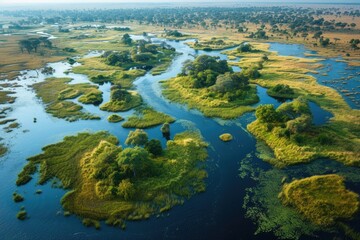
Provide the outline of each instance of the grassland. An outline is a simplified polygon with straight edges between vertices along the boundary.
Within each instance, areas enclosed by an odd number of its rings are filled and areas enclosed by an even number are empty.
[[[276,160],[270,162],[277,166],[284,166],[303,162],[307,162],[313,159],[324,157],[338,160],[346,164],[359,166],[359,153],[356,149],[360,148],[360,111],[351,109],[338,92],[331,88],[318,84],[315,78],[306,73],[315,73],[319,66],[320,68],[319,59],[308,59],[282,56],[278,56],[277,53],[268,51],[268,45],[264,43],[251,43],[257,52],[241,53],[235,50],[225,52],[231,56],[242,57],[238,63],[232,63],[242,67],[247,67],[260,62],[263,66],[261,72],[261,77],[251,81],[266,88],[272,88],[279,84],[288,85],[294,92],[294,96],[300,96],[319,105],[322,108],[332,113],[335,116],[325,125],[313,128],[301,136],[307,141],[300,144],[286,137],[279,135],[278,128],[269,128],[267,124],[262,124],[258,120],[252,123],[247,126],[248,130],[258,139],[264,141],[274,152]],[[334,140],[332,144],[320,144],[317,137],[321,133],[330,137]],[[267,61],[261,60],[265,53],[268,57]]]
[[[163,94],[167,98],[172,101],[185,104],[191,109],[197,109],[203,113],[207,117],[218,117],[226,119],[236,118],[247,112],[254,111],[254,107],[248,106],[255,103],[259,100],[256,92],[256,88],[253,84],[248,92],[247,90],[245,99],[238,99],[233,101],[229,101],[226,97],[216,97],[212,96],[210,91],[205,88],[194,88],[189,84],[190,80],[188,76],[180,76],[168,80],[163,82],[162,85],[164,87]]]
[[[124,123],[121,125],[125,128],[139,128],[141,129],[148,128],[162,124],[167,123],[172,123],[176,120],[170,116],[163,113],[157,111],[149,107],[142,107],[138,109],[137,108],[135,115],[129,117],[128,120]]]
[[[83,58],[78,61],[83,65],[74,67],[72,70],[74,73],[83,74],[87,75],[92,82],[96,83],[101,84],[105,82],[110,82],[113,84],[120,85],[125,88],[131,88],[134,80],[138,77],[143,76],[147,71],[138,69],[136,70],[125,70],[119,67],[115,66],[111,66],[104,63],[104,58],[100,57],[93,57],[91,58]]]
[[[176,205],[181,204],[188,198],[198,192],[205,191],[204,178],[208,177],[203,165],[199,164],[207,158],[206,144],[198,132],[186,132],[176,135],[173,140],[168,141],[166,150],[159,157],[152,156],[147,160],[151,167],[153,174],[137,175],[121,182],[119,186],[123,186],[124,181],[132,188],[131,195],[119,195],[112,193],[106,197],[98,194],[104,181],[98,182],[96,170],[105,166],[111,166],[115,160],[121,158],[123,151],[145,151],[138,147],[122,149],[118,144],[117,139],[105,132],[99,132],[94,134],[82,133],[76,136],[66,137],[62,142],[44,147],[42,153],[28,159],[28,163],[20,174],[17,183],[21,185],[26,183],[37,170],[40,174],[39,184],[43,184],[53,178],[59,179],[63,187],[69,190],[61,201],[65,210],[81,217],[90,225],[96,226],[98,220],[104,220],[111,225],[124,227],[124,220],[134,220],[147,219],[152,215],[164,212]]]
[[[66,54],[60,50],[56,48],[51,49],[41,48],[37,53],[33,53],[29,54],[25,52],[21,53],[18,43],[18,41],[28,37],[27,35],[22,36],[14,35],[8,36],[0,35],[0,56],[7,56],[0,59],[0,80],[7,79],[13,79],[19,75],[21,70],[34,69],[40,68],[50,62],[60,61],[66,58]]]
[[[82,106],[75,103],[67,100],[72,99],[79,97],[78,101],[87,104],[93,104],[97,105],[102,102],[102,92],[98,90],[98,87],[93,85],[87,84],[67,84],[73,79],[67,78],[48,78],[43,82],[37,83],[33,85],[37,95],[46,105],[46,111],[54,116],[59,118],[63,118],[69,121],[75,121],[79,119],[98,119],[98,117],[86,112],[82,111]]]
[[[359,209],[359,195],[350,191],[345,188],[344,178],[338,175],[332,174],[330,175],[313,176],[305,179],[295,180],[288,184],[284,185],[280,196],[284,205],[290,205],[294,207],[309,220],[317,225],[328,226],[334,225],[337,221],[346,220],[352,218]]]

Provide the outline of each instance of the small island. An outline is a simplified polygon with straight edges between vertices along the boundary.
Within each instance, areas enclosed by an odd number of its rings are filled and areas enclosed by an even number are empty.
[[[107,119],[108,121],[112,123],[116,123],[124,120],[124,118],[117,114],[114,114],[110,115]]]
[[[224,133],[223,135],[222,133],[219,137],[222,141],[226,142],[230,142],[229,141],[233,140],[233,136],[229,133]]]
[[[82,217],[84,225],[99,228],[98,220],[106,220],[107,224],[125,228],[124,220],[136,220],[147,219],[152,215],[164,212],[176,205],[181,204],[187,199],[197,193],[205,190],[205,179],[207,174],[202,163],[207,157],[206,144],[199,133],[195,131],[180,133],[166,143],[166,149],[162,149],[160,141],[155,139],[149,140],[147,133],[140,129],[130,132],[124,148],[118,145],[118,140],[107,132],[87,133],[81,133],[75,136],[66,137],[63,141],[43,148],[43,153],[28,159],[28,163],[18,177],[17,185],[23,185],[30,181],[34,173],[38,171],[40,175],[39,184],[44,184],[55,177],[61,181],[62,187],[69,190],[61,201],[65,211]]]
[[[295,180],[288,184],[284,184],[283,189],[279,196],[284,204],[295,207],[300,213],[312,222],[318,225],[325,226],[330,226],[336,224],[338,221],[351,219],[358,211],[360,206],[359,199],[359,195],[346,189],[343,177],[333,174],[328,175],[314,176],[299,180]]]
[[[139,107],[141,108],[137,109],[134,115],[129,117],[127,121],[121,125],[123,126],[121,127],[128,128],[148,128],[162,124],[167,123],[171,123],[175,122],[175,119],[168,115],[157,111],[150,107]]]
[[[163,82],[163,95],[172,101],[187,104],[189,108],[194,108],[200,110],[206,117],[218,117],[228,119],[237,117],[247,112],[255,110],[250,105],[257,103],[259,99],[255,85],[249,84],[249,78],[256,78],[258,73],[257,69],[253,68],[247,70],[239,73],[234,73],[232,69],[228,64],[226,60],[222,60],[206,55],[201,55],[193,61],[189,61],[185,63],[181,74],[174,78]]]

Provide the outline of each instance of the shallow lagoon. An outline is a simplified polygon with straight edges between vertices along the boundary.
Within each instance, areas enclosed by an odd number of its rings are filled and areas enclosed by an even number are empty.
[[[84,131],[107,130],[119,138],[123,144],[130,129],[123,129],[120,123],[109,123],[106,118],[111,114],[91,105],[84,105],[84,109],[100,116],[101,120],[69,122],[51,117],[45,112],[44,107],[29,85],[48,77],[34,71],[26,72],[23,80],[17,80],[23,87],[17,89],[17,101],[11,106],[15,109],[9,114],[8,118],[17,118],[22,127],[5,135],[11,152],[0,160],[0,181],[4,184],[0,193],[1,204],[0,235],[5,239],[110,239],[118,238],[137,239],[157,239],[161,238],[182,239],[265,239],[274,238],[271,233],[253,236],[256,226],[248,219],[244,217],[246,211],[241,207],[246,193],[244,188],[254,187],[256,183],[249,178],[242,179],[238,176],[240,164],[247,154],[255,151],[256,140],[246,131],[246,125],[254,120],[253,113],[248,113],[238,119],[225,121],[203,117],[197,110],[189,110],[184,106],[169,102],[161,96],[161,89],[158,81],[174,77],[179,72],[184,61],[197,55],[210,52],[196,51],[182,42],[167,41],[183,55],[178,56],[166,72],[155,77],[149,73],[137,80],[135,85],[145,102],[157,110],[175,117],[177,121],[171,125],[171,136],[188,128],[198,128],[210,146],[209,150],[207,190],[185,202],[183,206],[178,206],[159,216],[146,221],[128,222],[126,231],[104,225],[100,231],[84,227],[76,216],[63,217],[60,202],[65,190],[51,188],[50,183],[44,186],[36,185],[36,178],[26,185],[19,188],[15,187],[16,176],[25,164],[25,159],[41,152],[42,147],[59,141],[65,136]],[[62,73],[72,68],[66,63],[48,64],[56,69],[53,77],[74,77],[73,83],[88,82],[87,76],[71,73],[67,75]],[[271,50],[277,50],[281,55],[290,52],[301,57],[305,49],[295,45],[272,43]],[[253,106],[261,104],[274,104],[278,107],[281,103],[266,94],[266,89],[257,86],[261,102]],[[23,222],[17,220],[15,215],[23,204],[31,218]],[[312,108],[315,118],[314,122],[324,123],[327,115],[319,113],[315,104]],[[158,127],[146,130],[151,138],[158,138],[165,142]],[[11,195],[16,190],[26,198],[22,204],[13,203]],[[254,156],[252,163],[264,171],[272,168]],[[234,135],[234,140],[227,143],[220,141],[218,136],[226,132]],[[110,85],[105,84],[99,87],[104,93],[104,103],[109,99]],[[219,51],[214,51],[209,54],[218,56],[222,59],[228,58]],[[131,115],[133,111],[119,114],[125,118]],[[43,189],[41,196],[34,193],[37,189]],[[357,171],[358,169],[343,167],[349,171]],[[33,122],[33,117],[37,117],[37,123]],[[345,64],[341,71],[347,71]]]

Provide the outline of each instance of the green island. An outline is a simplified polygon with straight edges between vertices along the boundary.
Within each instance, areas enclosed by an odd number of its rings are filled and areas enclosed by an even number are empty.
[[[180,133],[175,136],[173,140],[168,141],[166,149],[160,152],[158,140],[152,140],[148,141],[147,134],[142,130],[130,132],[127,142],[131,146],[124,149],[118,145],[118,140],[107,132],[87,133],[81,133],[75,136],[65,137],[62,142],[43,147],[43,153],[28,159],[28,163],[18,177],[17,184],[22,185],[30,181],[34,173],[38,171],[40,175],[38,183],[43,184],[54,178],[61,180],[62,187],[69,190],[61,200],[64,210],[84,218],[84,225],[98,227],[98,220],[106,220],[107,224],[124,228],[124,220],[138,220],[148,218],[152,215],[161,213],[179,204],[196,193],[205,191],[204,179],[208,176],[201,163],[207,158],[206,144],[199,133],[194,131]]]
[[[24,197],[20,194],[15,192],[13,194],[13,201],[16,203],[24,201]]]
[[[197,39],[195,42],[189,42],[185,43],[187,44],[191,47],[197,50],[211,51],[214,50],[222,50],[227,49],[233,47],[237,47],[235,46],[239,45],[239,42],[235,42],[226,40],[221,38],[212,37],[210,40],[204,40],[199,42]]]
[[[284,185],[282,191],[279,196],[284,204],[295,207],[299,212],[312,222],[318,225],[325,226],[329,226],[333,225],[338,221],[350,219],[358,212],[360,204],[359,201],[359,195],[346,189],[343,177],[335,174],[314,176],[298,180],[295,180],[290,183]]]
[[[163,113],[157,111],[150,107],[139,107],[141,108],[137,109],[134,115],[129,117],[127,121],[122,124],[122,127],[127,128],[148,128],[162,124],[167,123],[171,123],[175,122],[175,119],[170,116]]]
[[[101,110],[111,112],[123,112],[139,106],[142,104],[142,99],[140,95],[137,92],[129,90],[124,89],[119,85],[114,85],[111,87],[110,100],[110,101],[103,104],[100,107]]]
[[[68,78],[48,78],[43,82],[37,83],[33,85],[37,95],[46,105],[46,111],[54,116],[59,118],[63,118],[68,121],[75,121],[81,119],[98,119],[100,118],[89,113],[82,111],[82,106],[73,102],[67,100],[78,98],[78,101],[85,104],[92,104],[97,105],[102,102],[102,93],[97,86],[88,84],[69,84],[72,79]]]
[[[229,141],[233,140],[233,136],[229,133],[224,133],[223,135],[222,133],[219,137],[222,141],[226,142],[230,142]]]
[[[350,133],[344,132],[345,129],[334,128],[332,122],[324,125],[316,126],[312,124],[312,116],[306,99],[300,97],[291,102],[283,104],[276,109],[271,105],[263,105],[258,107],[255,114],[258,119],[247,126],[248,130],[260,140],[265,142],[274,152],[274,157],[268,157],[263,159],[278,167],[283,167],[289,165],[307,162],[314,159],[323,158],[330,158],[345,163],[343,164],[359,166],[360,153],[356,150],[359,149],[358,139],[349,136]]]
[[[112,123],[116,123],[124,120],[124,118],[117,114],[114,114],[110,115],[107,119],[108,121]]]
[[[17,219],[22,220],[22,221],[27,219],[28,217],[27,212],[24,210],[20,210],[17,214],[17,216],[16,214]]]
[[[259,102],[255,85],[249,84],[249,78],[253,77],[258,71],[253,69],[239,73],[233,73],[232,68],[228,64],[226,60],[219,60],[214,57],[203,55],[196,58],[193,62],[189,61],[185,63],[181,74],[174,78],[163,82],[163,95],[172,101],[187,104],[189,108],[194,108],[200,110],[206,117],[218,117],[227,119],[237,117],[247,112],[255,110],[249,105]]]

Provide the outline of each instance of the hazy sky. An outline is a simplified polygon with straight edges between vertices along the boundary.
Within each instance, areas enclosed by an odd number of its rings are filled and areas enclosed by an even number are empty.
[[[284,1],[278,0],[220,0],[222,1],[214,0],[130,0],[132,1],[126,0],[0,0],[0,4],[14,4],[21,3],[19,4],[27,3],[25,4],[38,3],[84,3],[88,2],[101,3],[106,2],[119,3],[123,3],[146,2],[200,2],[232,2],[236,3],[245,2],[251,3],[249,2],[276,2],[283,3],[298,2],[296,3],[303,2],[313,2],[336,3],[359,3],[360,1],[358,0],[288,0]]]

